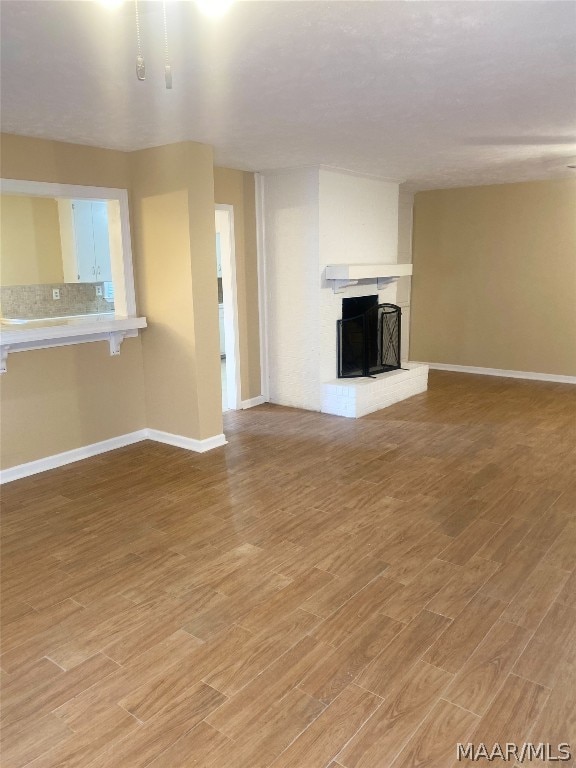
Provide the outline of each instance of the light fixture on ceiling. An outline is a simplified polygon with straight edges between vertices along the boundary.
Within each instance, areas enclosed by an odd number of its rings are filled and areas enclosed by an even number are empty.
[[[164,59],[165,63],[164,67],[165,73],[165,83],[166,89],[172,89],[172,70],[169,58],[168,35],[166,8],[166,0],[162,0],[163,16],[164,46]]]
[[[137,79],[141,81],[145,80],[146,72],[145,62],[142,50],[140,27],[140,21],[138,0],[134,0],[135,18],[136,28],[137,48],[136,69]]]
[[[143,82],[146,78],[146,65],[143,53],[140,23],[140,17],[139,0],[134,0],[137,51],[136,64],[136,71],[137,79]],[[197,6],[204,15],[213,18],[221,18],[229,9],[235,0],[196,0]],[[161,0],[163,16],[164,58],[164,69],[166,89],[172,89],[172,68],[169,60],[168,31],[166,7],[166,0]],[[102,5],[110,10],[118,8],[123,4],[124,0],[98,0]]]
[[[200,10],[203,14],[212,18],[220,18],[227,12],[235,0],[196,0],[196,3]]]
[[[146,66],[142,48],[142,42],[140,26],[140,19],[139,0],[134,0],[137,50],[136,65],[136,74],[138,80],[143,81],[146,79]],[[172,89],[172,69],[169,58],[168,33],[166,6],[166,0],[162,0],[163,24],[164,60],[164,67],[165,83],[166,89]]]

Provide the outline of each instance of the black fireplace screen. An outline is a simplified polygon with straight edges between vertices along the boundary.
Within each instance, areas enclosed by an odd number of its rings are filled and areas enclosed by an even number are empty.
[[[337,321],[338,378],[365,377],[401,368],[400,359],[401,308],[396,305],[387,303],[379,304],[373,302],[378,297],[362,297],[343,300],[343,319]],[[354,316],[350,316],[352,312],[357,312]]]

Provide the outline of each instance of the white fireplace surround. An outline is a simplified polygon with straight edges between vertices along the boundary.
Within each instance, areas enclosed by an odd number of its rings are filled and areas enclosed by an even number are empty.
[[[325,168],[305,168],[288,171],[266,172],[260,176],[260,202],[262,248],[265,271],[266,294],[264,323],[265,327],[268,397],[271,403],[356,417],[396,402],[426,389],[427,367],[381,374],[375,379],[337,380],[337,322],[342,316],[342,298],[377,294],[378,303],[399,304],[402,308],[402,334],[405,341],[408,337],[409,295],[406,284],[412,271],[409,255],[399,249],[399,184]]]

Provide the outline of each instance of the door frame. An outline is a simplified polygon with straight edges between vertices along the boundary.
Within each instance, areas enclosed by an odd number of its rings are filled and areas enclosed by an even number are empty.
[[[268,279],[265,252],[265,227],[264,218],[265,178],[263,174],[256,172],[255,176],[256,216],[256,235],[257,257],[258,283],[259,325],[261,389],[261,397],[265,403],[270,401],[269,372],[269,358],[268,317],[269,313],[268,302]]]
[[[215,204],[215,211],[223,211],[228,213],[228,224],[229,248],[225,248],[221,237],[221,257],[225,342],[227,389],[227,404],[229,410],[238,410],[242,408],[241,391],[239,329],[237,290],[237,278],[235,241],[234,210],[233,204]]]

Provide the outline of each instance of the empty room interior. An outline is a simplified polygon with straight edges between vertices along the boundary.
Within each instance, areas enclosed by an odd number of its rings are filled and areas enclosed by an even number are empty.
[[[0,758],[3,768],[451,768],[476,765],[576,765],[576,1],[548,0],[0,0],[1,65],[0,80],[0,456],[1,544]]]

